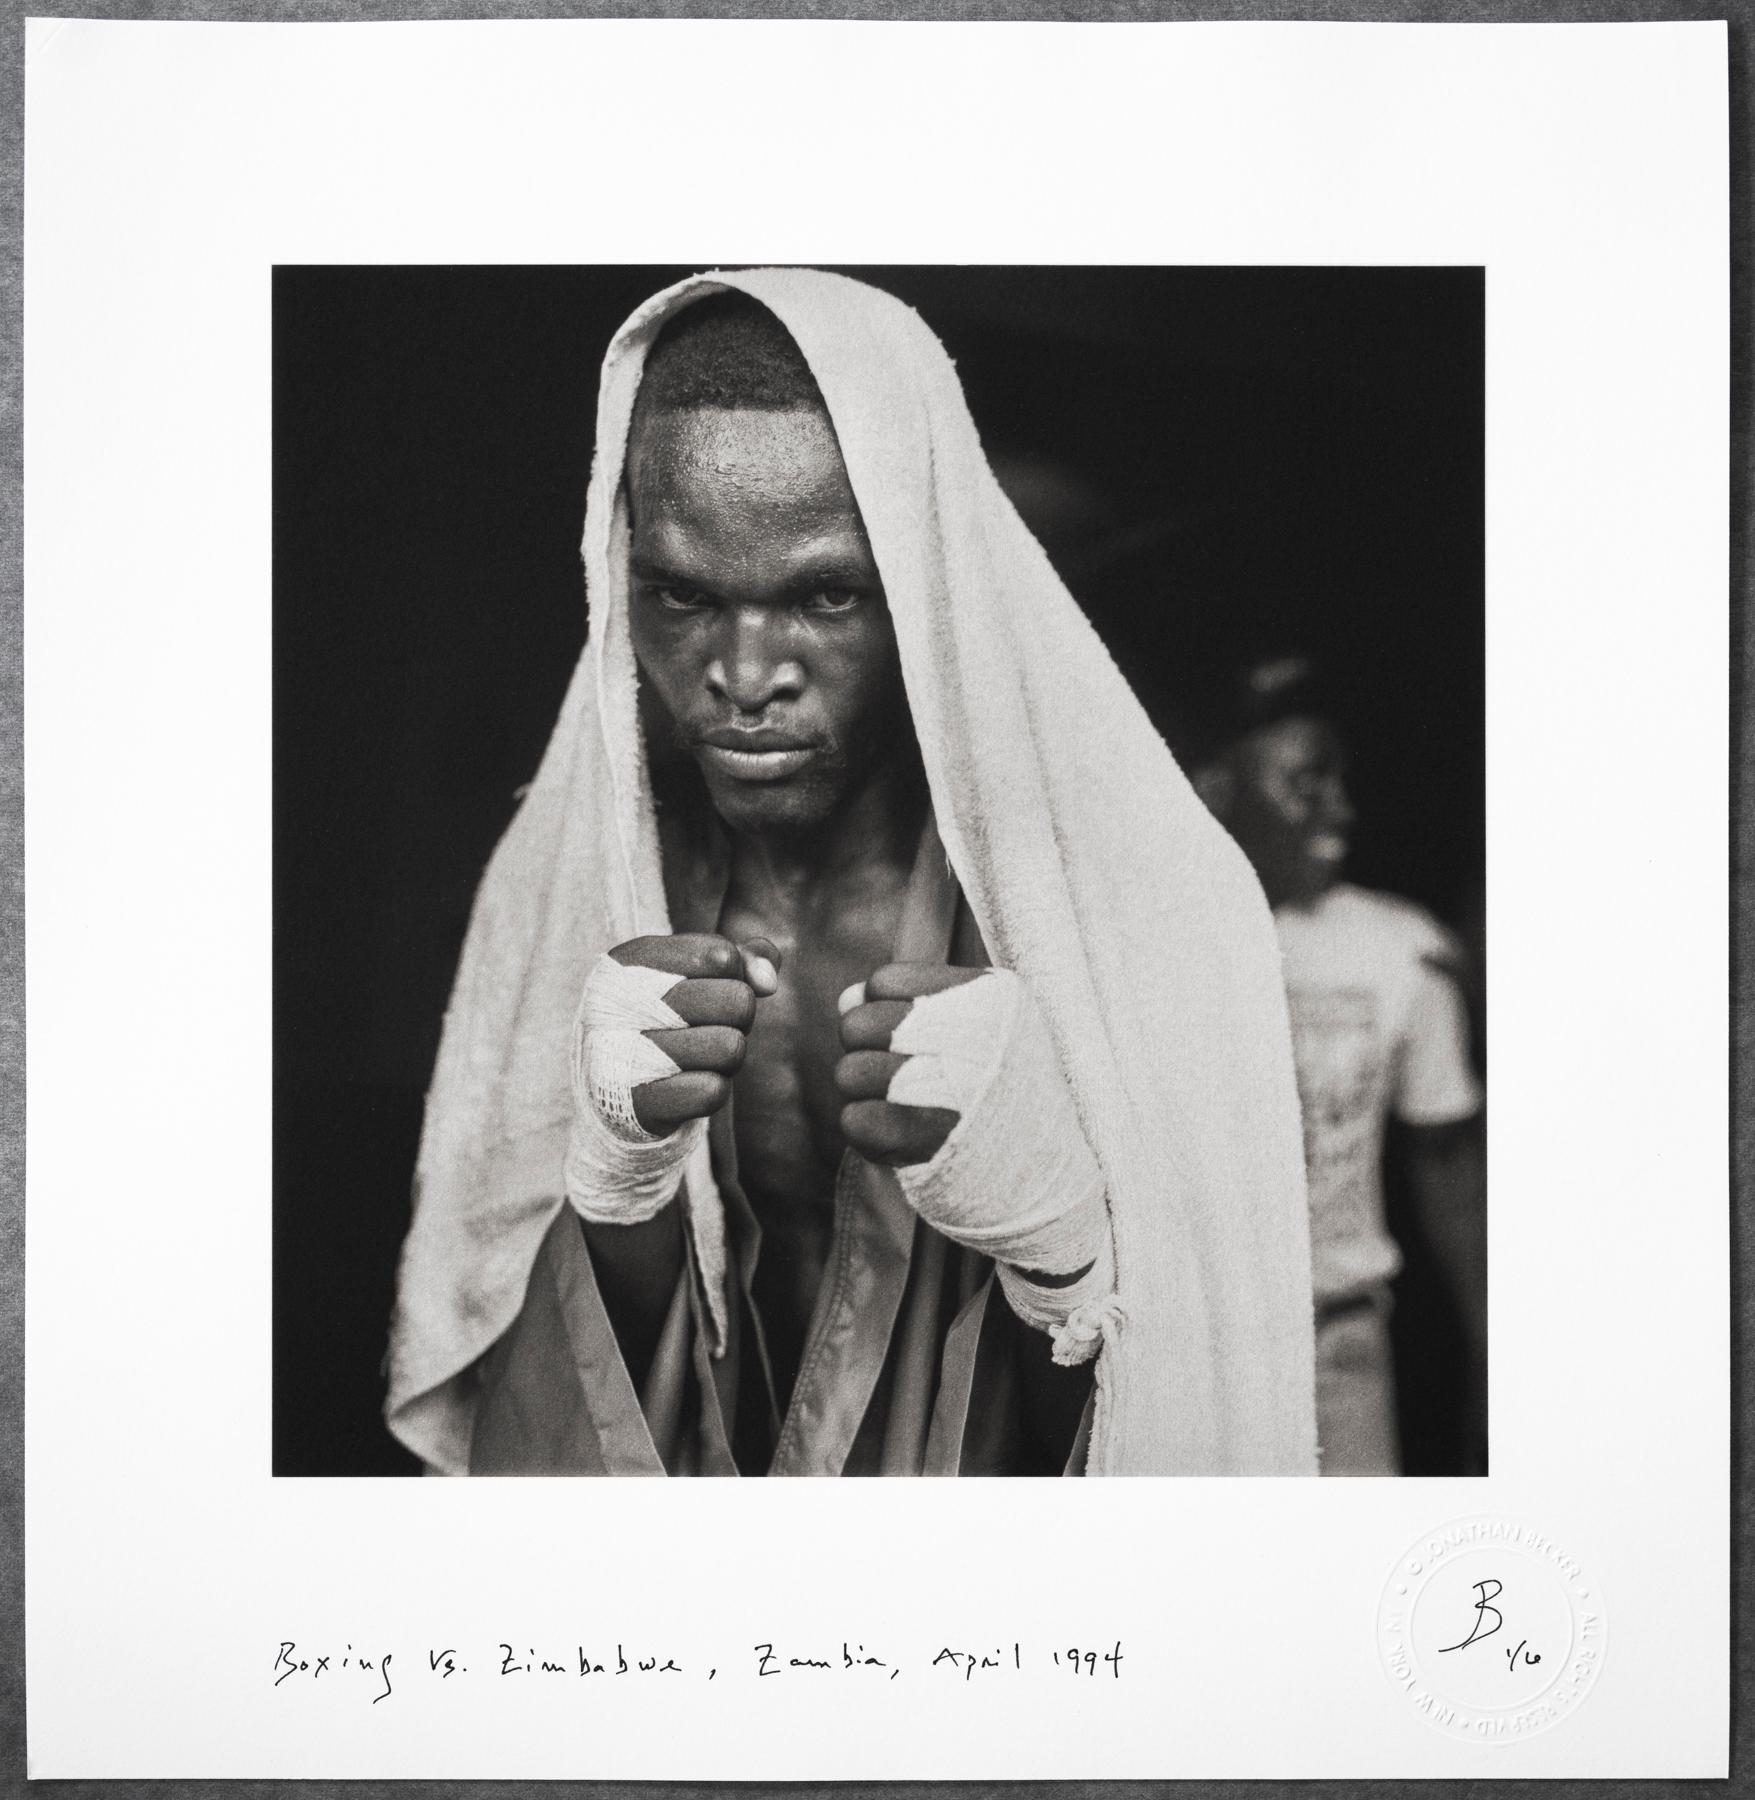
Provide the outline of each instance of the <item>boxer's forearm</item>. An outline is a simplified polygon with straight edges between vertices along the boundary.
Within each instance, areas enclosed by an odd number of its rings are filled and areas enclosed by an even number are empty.
[[[681,1204],[674,1200],[650,1219],[627,1226],[580,1221],[604,1306],[636,1390],[644,1383],[684,1267]]]
[[[566,1167],[567,1196],[580,1219],[604,1305],[636,1386],[643,1382],[669,1315],[685,1265],[681,1189],[688,1159],[703,1150],[707,1115],[726,1102],[759,994],[774,993],[780,952],[763,939],[741,948],[715,935],[641,937],[617,946],[594,962],[583,991],[572,1046],[574,1116]]]

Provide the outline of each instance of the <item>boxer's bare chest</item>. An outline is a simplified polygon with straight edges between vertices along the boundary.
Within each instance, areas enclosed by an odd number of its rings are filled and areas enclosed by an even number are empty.
[[[717,928],[734,942],[767,936],[782,952],[778,992],[759,1003],[744,1063],[734,1082],[733,1116],[739,1179],[763,1228],[767,1304],[788,1316],[771,1320],[771,1336],[800,1337],[809,1317],[830,1245],[835,1179],[844,1148],[834,1071],[840,1056],[838,998],[846,988],[891,961],[907,885],[907,869],[878,863],[781,895],[739,881],[734,867]]]

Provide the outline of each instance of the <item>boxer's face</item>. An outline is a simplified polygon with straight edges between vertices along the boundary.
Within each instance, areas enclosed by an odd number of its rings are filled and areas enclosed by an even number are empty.
[[[651,721],[697,761],[716,809],[734,830],[803,832],[824,823],[912,739],[895,640],[882,586],[830,421],[821,410],[702,409],[636,414],[626,469],[630,516],[630,623]]]
[[[1271,904],[1306,903],[1319,897],[1341,877],[1355,815],[1344,782],[1344,757],[1338,736],[1326,721],[1312,717],[1292,717],[1257,729],[1238,743],[1231,757],[1234,785],[1225,822],[1254,865]]]

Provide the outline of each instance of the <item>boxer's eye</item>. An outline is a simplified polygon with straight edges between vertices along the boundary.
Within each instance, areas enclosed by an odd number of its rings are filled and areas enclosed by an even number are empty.
[[[696,612],[710,607],[712,603],[709,597],[698,590],[675,584],[648,584],[641,590],[646,597],[668,610],[683,612]]]

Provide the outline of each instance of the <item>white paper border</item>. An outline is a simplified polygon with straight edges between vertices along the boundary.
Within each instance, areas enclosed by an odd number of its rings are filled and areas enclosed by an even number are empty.
[[[33,23],[28,40],[26,377],[29,1150],[28,1572],[32,1775],[467,1775],[691,1778],[1723,1774],[1727,1710],[1726,815],[1727,168],[1723,26],[961,25],[603,22],[307,26]],[[275,262],[706,262],[720,261],[1485,264],[1489,315],[1489,907],[1493,922],[1493,1469],[1487,1483],[676,1484],[269,1481],[269,270]],[[1612,1598],[1616,1641],[1596,1693],[1563,1727],[1513,1746],[1453,1745],[1414,1716],[1376,1668],[1370,1618],[1391,1558],[1434,1523],[1491,1509],[1575,1544]],[[275,1642],[491,1646],[508,1634],[535,1647],[644,1638],[678,1646],[862,1642],[921,1657],[941,1642],[1125,1643],[1126,1680],[891,1684],[909,1699],[723,1678],[687,1691],[414,1684],[374,1709],[343,1689],[273,1690]]]

